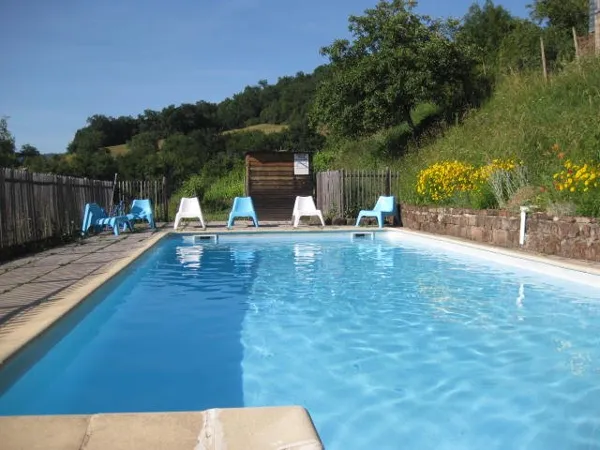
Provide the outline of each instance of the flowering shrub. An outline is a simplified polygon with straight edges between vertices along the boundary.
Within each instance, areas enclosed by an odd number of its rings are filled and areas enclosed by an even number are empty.
[[[490,177],[493,173],[499,170],[510,171],[514,170],[517,166],[523,164],[520,162],[518,162],[512,159],[501,160],[499,159],[495,159],[490,163],[481,167],[476,171],[476,176],[480,182],[486,182]]]
[[[597,189],[600,185],[600,164],[588,163],[581,165],[575,164],[570,160],[566,160],[561,171],[553,174],[554,184],[557,190],[573,193],[580,192],[586,192]]]
[[[469,164],[457,161],[445,161],[436,163],[421,171],[418,176],[417,185],[417,193],[430,200],[436,202],[452,197],[456,191],[460,191],[465,192],[473,189],[475,180],[474,174],[475,170],[474,166]]]
[[[479,193],[487,183],[493,173],[502,170],[508,172],[512,171],[522,163],[509,159],[503,160],[495,159],[490,163],[480,167],[476,167],[470,164],[458,161],[445,161],[433,164],[420,172],[417,179],[417,193],[425,199],[429,201],[438,202],[448,199],[461,192],[468,193]]]

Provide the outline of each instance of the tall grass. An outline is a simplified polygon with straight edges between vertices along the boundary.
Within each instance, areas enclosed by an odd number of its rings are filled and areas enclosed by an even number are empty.
[[[508,76],[501,81],[489,102],[480,109],[471,113],[461,124],[446,129],[442,136],[419,148],[414,148],[406,155],[395,162],[394,166],[404,173],[402,197],[404,201],[416,201],[414,190],[417,175],[420,170],[436,161],[457,159],[475,164],[484,164],[495,158],[515,157],[522,160],[527,168],[530,183],[536,185],[551,184],[552,176],[561,163],[550,149],[556,144],[565,158],[576,160],[600,160],[600,59],[591,59],[570,65],[546,83],[538,74],[520,74]]]

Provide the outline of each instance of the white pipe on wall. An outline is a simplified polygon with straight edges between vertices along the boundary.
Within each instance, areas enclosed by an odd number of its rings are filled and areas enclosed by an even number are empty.
[[[522,247],[523,246],[525,242],[525,238],[526,220],[527,212],[529,212],[529,207],[525,206],[521,206],[520,209],[521,212],[520,217],[520,230],[519,243]]]

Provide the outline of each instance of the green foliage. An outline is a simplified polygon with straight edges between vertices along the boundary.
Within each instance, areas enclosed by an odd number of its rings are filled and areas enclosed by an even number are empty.
[[[15,141],[13,136],[8,129],[7,117],[0,117],[0,167],[12,167],[16,164],[15,145]]]
[[[596,193],[587,193],[580,196],[576,202],[577,212],[578,215],[586,216],[591,217],[600,217],[600,196]]]
[[[586,34],[588,29],[589,5],[589,0],[533,0],[532,4],[528,5],[531,11],[531,17],[539,22],[548,21],[548,26],[570,31],[574,26],[579,34]]]
[[[404,122],[413,127],[411,112],[418,103],[434,101],[437,105],[454,108],[472,98],[476,63],[470,48],[453,39],[457,24],[451,21],[443,22],[413,13],[413,7],[403,0],[380,1],[375,8],[366,10],[364,16],[351,16],[348,21],[353,40],[338,39],[320,51],[332,61],[330,75],[320,83],[317,89],[311,115],[314,126],[324,126],[332,133],[343,136],[362,136]]]
[[[513,72],[536,69],[541,67],[540,37],[542,36],[542,31],[538,25],[526,20],[518,20],[513,29],[501,42],[498,54],[499,66],[506,72]]]
[[[492,0],[486,0],[482,6],[478,3],[473,3],[468,12],[463,19],[463,24],[457,36],[458,40],[473,47],[477,50],[478,57],[484,66],[486,70],[497,70],[500,46],[504,39],[512,33],[519,21],[510,14],[506,9],[499,5],[495,5]]]
[[[440,127],[440,108],[430,103],[424,103],[417,106],[411,113],[414,129],[405,123],[380,131],[369,136],[361,137],[357,139],[337,136],[329,136],[322,150],[313,157],[314,170],[344,169],[371,169],[382,168],[396,164],[397,159],[416,147],[419,143],[430,139],[430,133]]]
[[[181,186],[170,199],[169,206],[170,214],[174,219],[181,197],[198,197],[204,212],[210,217],[219,219],[228,212],[235,197],[244,195],[244,164],[237,163],[229,172],[219,176],[206,171],[199,174],[193,175],[184,181]]]
[[[228,211],[230,208],[235,197],[244,195],[244,178],[245,174],[243,165],[238,165],[234,170],[212,182],[204,194],[204,204],[209,211]]]
[[[556,71],[561,68],[574,57],[573,39],[570,31],[556,28],[542,28],[530,21],[520,20],[514,29],[502,42],[499,54],[499,63],[504,72],[537,70],[541,71],[542,63],[540,45],[540,38],[543,38],[547,65],[549,71]]]

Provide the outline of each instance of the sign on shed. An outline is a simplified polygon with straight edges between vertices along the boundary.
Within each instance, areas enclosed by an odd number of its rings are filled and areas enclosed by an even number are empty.
[[[280,152],[251,152],[246,154],[246,195],[251,196],[258,216],[258,220],[276,221],[291,220],[292,211],[296,196],[313,196],[313,178],[311,168],[311,155],[307,153]]]
[[[309,159],[309,155],[305,153],[294,153],[294,175],[310,175]]]

